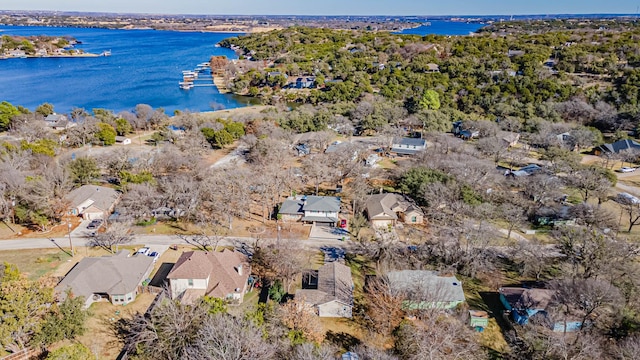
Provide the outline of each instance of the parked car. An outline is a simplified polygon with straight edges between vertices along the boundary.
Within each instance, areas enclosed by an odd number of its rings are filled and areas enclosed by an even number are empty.
[[[102,220],[100,219],[94,219],[87,225],[87,229],[91,229],[90,230],[99,228],[102,224]]]
[[[341,219],[340,222],[339,227],[345,229],[347,226],[347,220],[345,219]]]
[[[619,171],[623,173],[634,172],[636,169],[637,168],[629,167],[622,167]]]
[[[148,252],[147,256],[152,257],[154,258],[153,262],[155,263],[158,259],[159,257],[159,253],[154,251],[149,253]]]
[[[627,204],[631,203],[632,204],[638,204],[640,203],[640,199],[628,193],[619,193],[616,200],[620,203]]]
[[[150,249],[149,247],[143,247],[136,251],[137,252],[133,255],[147,255],[149,253]]]

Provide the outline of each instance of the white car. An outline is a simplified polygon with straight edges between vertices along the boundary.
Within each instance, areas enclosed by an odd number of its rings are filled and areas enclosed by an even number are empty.
[[[147,255],[150,249],[151,248],[146,247],[142,247],[144,248],[141,248],[137,251],[136,251],[135,255]]]
[[[625,204],[626,203],[627,204],[631,203],[632,204],[638,204],[640,203],[640,199],[628,193],[619,193],[618,196],[618,202]]]
[[[633,172],[637,169],[636,168],[630,167],[622,167],[620,170],[620,172],[624,173]]]

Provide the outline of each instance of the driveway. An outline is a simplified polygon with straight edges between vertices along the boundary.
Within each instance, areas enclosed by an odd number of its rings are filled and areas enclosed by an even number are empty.
[[[341,241],[344,237],[345,241],[349,239],[349,233],[344,229],[337,227],[324,226],[320,226],[313,224],[311,230],[309,239],[323,240],[332,240]]]

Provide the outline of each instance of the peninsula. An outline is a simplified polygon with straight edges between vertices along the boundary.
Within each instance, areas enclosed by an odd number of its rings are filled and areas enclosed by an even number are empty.
[[[97,57],[101,55],[84,52],[82,49],[77,49],[75,46],[82,43],[71,37],[32,36],[27,37],[21,36],[17,36],[3,35],[0,39],[0,59],[17,58],[44,57]],[[100,54],[106,56],[110,55],[109,51]]]

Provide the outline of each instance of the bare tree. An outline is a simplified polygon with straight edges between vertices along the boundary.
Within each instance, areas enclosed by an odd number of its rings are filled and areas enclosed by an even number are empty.
[[[425,319],[420,323],[403,323],[395,333],[395,349],[402,359],[413,360],[429,359],[434,360],[462,360],[485,359],[486,355],[483,351],[471,330],[454,317],[448,316],[433,316]]]
[[[573,172],[568,178],[569,183],[580,191],[583,201],[586,202],[590,197],[595,195],[600,200],[606,196],[607,191],[611,188],[612,184],[609,180],[604,177],[600,168],[591,166],[591,167],[584,168]]]
[[[626,197],[619,194],[615,200],[621,205],[622,211],[624,213],[628,216],[629,224],[628,232],[631,232],[632,228],[640,222],[640,202],[637,201],[637,199]]]
[[[478,150],[485,155],[491,157],[496,164],[500,162],[505,156],[508,151],[508,147],[503,140],[495,136],[489,137],[478,140],[477,145]]]
[[[522,224],[526,221],[527,217],[525,211],[522,206],[520,206],[510,203],[505,203],[500,206],[500,212],[503,219],[507,222],[509,226],[507,234],[507,239],[510,239],[513,229],[518,226]]]
[[[277,344],[266,341],[262,330],[250,322],[244,320],[238,319],[226,314],[219,314],[212,316],[206,316],[204,321],[195,338],[193,346],[186,349],[186,353],[190,359],[214,360],[238,360],[271,359],[275,358],[277,348]]]
[[[405,313],[402,306],[405,299],[404,294],[395,291],[391,288],[387,278],[383,276],[368,280],[365,286],[365,316],[370,329],[380,334],[389,335],[400,323],[404,317]]]
[[[97,233],[88,241],[89,246],[102,248],[112,253],[116,252],[118,246],[130,243],[133,239],[133,236],[130,232],[130,228],[129,224],[121,223],[115,223],[110,225],[104,233]],[[114,251],[114,245],[116,249]]]
[[[640,337],[637,335],[633,335],[619,342],[616,347],[614,351],[616,359],[623,360],[634,360],[640,358]]]
[[[332,170],[329,166],[329,160],[327,156],[323,154],[318,154],[306,156],[302,161],[302,168],[306,178],[310,179],[309,180],[315,188],[315,194],[318,195],[319,187],[321,183],[330,179],[330,175]]]
[[[607,317],[604,312],[596,313],[601,309],[607,307],[617,307],[623,300],[619,289],[607,281],[598,279],[588,279],[571,278],[551,282],[551,288],[556,291],[553,300],[553,305],[557,310],[558,317],[563,318],[565,325],[570,317],[578,318],[581,324],[581,330],[588,325],[587,321],[592,321],[595,317],[602,318]]]
[[[309,256],[298,242],[286,240],[288,241],[281,241],[263,246],[256,247],[254,254],[251,260],[253,269],[261,276],[270,279],[278,279],[282,280],[286,290],[289,292],[294,278],[305,270],[309,261]]]
[[[310,307],[303,298],[296,297],[283,305],[279,310],[280,319],[285,326],[294,331],[301,333],[305,340],[318,343],[321,343],[324,338],[324,332],[318,317],[311,311]]]
[[[521,275],[526,276],[535,276],[536,281],[540,281],[544,272],[549,269],[552,263],[552,259],[544,247],[544,244],[535,238],[530,241],[519,241],[514,247],[512,253],[512,257]]]
[[[191,235],[178,235],[178,237],[187,243],[196,247],[204,251],[210,251],[208,250],[216,251],[219,243],[228,233],[227,229],[215,225],[213,226],[207,226],[205,229],[201,230],[199,234]],[[212,230],[207,230],[210,228]]]
[[[182,305],[176,301],[163,301],[153,309],[149,316],[139,314],[130,319],[123,319],[116,323],[113,330],[118,338],[125,342],[127,350],[133,355],[139,355],[146,359],[160,360],[164,359],[171,360],[190,359],[189,354],[196,350],[196,343],[204,341],[202,331],[209,318],[207,306],[190,306]]]

